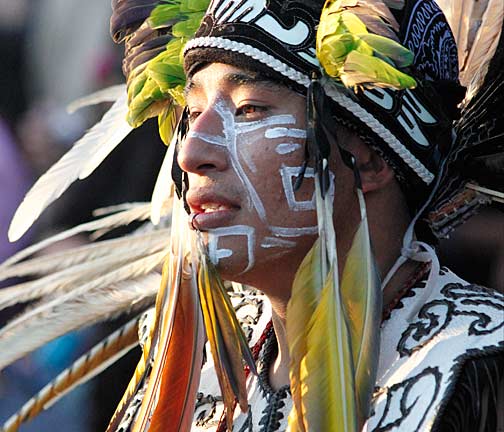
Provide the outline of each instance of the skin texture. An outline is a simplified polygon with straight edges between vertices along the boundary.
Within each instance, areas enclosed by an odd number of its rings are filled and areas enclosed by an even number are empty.
[[[294,193],[291,186],[304,159],[305,98],[283,86],[266,81],[256,74],[223,64],[213,63],[199,70],[190,80],[186,89],[186,98],[190,114],[190,131],[178,154],[178,162],[190,179],[187,200],[192,212],[192,225],[205,233],[211,258],[216,264],[223,278],[251,285],[267,294],[273,306],[273,322],[279,345],[279,354],[270,372],[271,385],[276,388],[288,383],[288,351],[285,334],[286,308],[296,270],[315,240],[316,213],[311,203],[314,191],[313,179],[307,176],[298,192]],[[334,139],[352,153],[357,161],[366,201],[371,236],[379,270],[382,278],[393,264],[400,252],[402,238],[410,219],[405,202],[392,170],[379,156],[349,131],[342,129]],[[334,142],[329,167],[333,179],[334,217],[340,273],[360,220],[360,215],[352,171],[343,164]],[[391,281],[384,291],[384,305],[388,304],[412,270],[405,266]],[[204,208],[209,206],[213,209],[203,214]]]

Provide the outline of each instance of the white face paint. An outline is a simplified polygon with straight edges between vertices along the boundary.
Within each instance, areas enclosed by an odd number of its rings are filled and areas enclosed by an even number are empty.
[[[306,131],[301,129],[290,128],[276,127],[278,128],[273,128],[266,130],[265,134],[265,138],[275,139],[276,138],[286,138],[284,137],[293,138],[306,139],[307,135]]]
[[[225,248],[219,249],[219,243],[223,238],[232,236],[234,241],[241,244],[241,242],[238,238],[243,237],[246,242],[248,257],[248,263],[242,273],[246,272],[252,268],[254,264],[255,231],[252,227],[242,225],[238,225],[234,226],[213,229],[208,232],[208,245],[209,257],[214,265],[218,265],[220,261],[233,255],[233,250]]]
[[[264,237],[263,241],[261,243],[261,247],[265,249],[276,248],[292,248],[296,247],[296,242],[294,241],[286,240],[274,237]]]
[[[300,144],[294,143],[282,143],[278,145],[277,146],[275,150],[278,154],[283,155],[289,154],[294,152],[302,147]]]
[[[187,139],[194,143],[203,142],[200,153],[193,152],[200,160],[196,166],[211,167],[207,178],[204,169],[189,174],[190,188],[198,189],[197,182],[219,193],[207,194],[216,198],[215,209],[219,204],[219,197],[231,199],[235,209],[227,222],[217,228],[208,228],[208,247],[211,261],[236,274],[246,273],[259,264],[263,265],[268,260],[292,252],[305,255],[311,238],[318,233],[313,196],[313,171],[309,168],[300,193],[293,192],[293,180],[297,175],[304,156],[303,148],[307,132],[299,126],[304,126],[304,121],[297,118],[305,113],[304,99],[285,88],[277,92],[269,91],[272,96],[257,96],[257,92],[237,90],[233,95],[233,88],[239,88],[239,84],[224,83],[222,87],[225,91],[215,91],[210,82],[215,80],[215,74],[204,74],[207,70],[232,68],[224,65],[216,66],[212,65],[197,74],[203,73],[197,93],[202,98],[193,102],[195,115]],[[218,158],[224,158],[223,163],[206,162],[205,155],[211,153]],[[286,106],[283,113],[277,106]],[[298,213],[306,213],[306,216],[294,216]],[[231,268],[232,262],[240,263]],[[261,95],[269,92],[260,90]],[[190,95],[188,105],[191,111]],[[247,111],[241,111],[243,105]],[[212,146],[219,150],[212,150]]]

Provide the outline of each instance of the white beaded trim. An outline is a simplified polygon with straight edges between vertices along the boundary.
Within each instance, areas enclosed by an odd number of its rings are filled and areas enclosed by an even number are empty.
[[[326,94],[330,97],[337,103],[361,120],[374,132],[384,140],[426,184],[430,184],[433,180],[435,176],[386,128],[372,115],[359,105],[343,94],[329,81],[329,80],[325,80],[324,87]],[[218,37],[200,37],[191,40],[184,46],[184,56],[189,50],[200,47],[206,47],[222,49],[231,51],[246,55],[262,63],[291,80],[306,87],[310,86],[310,79],[302,73],[286,65],[274,57],[248,45]]]
[[[323,82],[325,93],[340,105],[362,121],[374,132],[388,144],[390,148],[398,154],[406,163],[426,184],[430,184],[434,180],[435,176],[386,128],[371,114],[366,111],[363,107],[356,103],[346,96],[328,80],[326,78]]]
[[[262,63],[291,80],[306,87],[310,86],[310,78],[283,63],[274,57],[248,45],[239,42],[233,41],[218,37],[200,37],[191,40],[184,46],[184,56],[189,50],[200,47],[204,47],[217,48],[235,52],[246,55]]]

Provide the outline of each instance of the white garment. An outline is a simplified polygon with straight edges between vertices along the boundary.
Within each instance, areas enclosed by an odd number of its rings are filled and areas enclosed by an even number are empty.
[[[446,269],[442,269],[436,274],[429,275],[427,288],[426,282],[419,282],[391,313],[390,318],[382,324],[380,355],[377,383],[378,389],[374,396],[371,416],[366,423],[363,430],[368,432],[381,430],[394,431],[430,431],[443,405],[450,397],[464,360],[483,354],[504,350],[503,333],[503,323],[504,295],[467,283]],[[233,431],[284,431],[292,404],[290,393],[285,388],[273,393],[264,380],[252,375],[247,380],[248,398],[251,409],[245,415],[237,408],[235,412]],[[218,396],[220,393],[210,354],[203,369],[193,431],[215,431],[223,411],[223,405]],[[271,307],[267,298],[263,295],[246,291],[238,300],[245,303],[250,300],[259,307],[248,306],[238,309],[237,314],[242,323],[246,316],[248,320],[245,326],[253,346],[262,333],[271,316]],[[236,306],[237,298],[234,294],[232,299]]]

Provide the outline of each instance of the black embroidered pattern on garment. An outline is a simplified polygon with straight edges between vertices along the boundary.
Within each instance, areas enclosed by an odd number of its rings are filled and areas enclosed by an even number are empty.
[[[288,385],[282,387],[276,391],[270,386],[269,379],[269,370],[270,366],[278,354],[277,338],[272,327],[267,337],[266,341],[261,352],[257,367],[259,376],[258,375],[259,383],[263,396],[267,399],[268,403],[262,413],[262,416],[259,422],[261,432],[273,432],[279,430],[280,422],[285,415],[280,411],[285,405],[285,399],[288,397],[290,390]]]
[[[425,345],[444,329],[456,317],[460,319],[466,318],[468,322],[467,327],[469,336],[488,334],[496,331],[504,326],[504,321],[498,322],[492,322],[490,314],[484,312],[500,311],[504,311],[504,296],[476,285],[463,285],[459,283],[449,283],[440,291],[444,298],[432,301],[424,305],[418,314],[418,320],[410,325],[402,335],[397,346],[397,350],[401,357],[408,356]]]
[[[438,394],[440,387],[442,376],[437,367],[428,367],[415,376],[385,389],[387,399],[384,405],[383,412],[374,414],[380,416],[379,422],[373,432],[385,432],[401,426],[401,430],[412,432],[418,431]],[[408,423],[409,415],[413,412],[417,413],[422,410],[422,416],[415,416],[414,425]],[[407,422],[407,429],[402,428]],[[427,390],[426,389],[430,390],[430,394]]]

